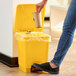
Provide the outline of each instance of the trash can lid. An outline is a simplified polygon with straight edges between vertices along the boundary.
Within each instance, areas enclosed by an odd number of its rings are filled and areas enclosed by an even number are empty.
[[[17,6],[16,12],[15,23],[14,28],[14,32],[28,31],[32,31],[31,32],[35,31],[42,32],[44,23],[45,7],[43,8],[41,12],[42,22],[42,28],[37,28],[35,27],[35,23],[33,19],[33,13],[36,12],[36,4],[21,4]]]

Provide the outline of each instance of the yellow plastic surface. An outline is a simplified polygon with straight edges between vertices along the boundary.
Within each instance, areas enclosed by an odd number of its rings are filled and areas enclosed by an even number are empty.
[[[48,57],[49,43],[49,35],[47,35],[41,32],[42,33],[38,32],[33,32],[29,33],[25,32],[17,32],[16,35],[18,46],[18,51],[19,63],[19,67],[22,71],[26,72],[30,72],[32,70],[30,69],[33,64],[36,63],[43,63],[48,61]]]
[[[42,28],[36,28],[35,26],[35,22],[34,22],[32,13],[35,12],[36,12],[36,5],[34,4],[21,4],[23,5],[19,5],[17,6],[16,15],[14,29],[14,33],[16,33],[17,42],[18,46],[18,55],[19,67],[22,71],[26,72],[30,72],[32,70],[30,69],[34,62],[35,63],[43,63],[48,61],[48,57],[49,43],[49,35],[47,35],[43,33],[42,32],[44,23],[44,19],[45,9],[44,7],[42,11],[41,10],[42,22]],[[30,32],[25,32],[27,31],[32,31]]]
[[[14,32],[28,31],[36,31],[41,32],[43,29],[44,22],[45,8],[43,8],[41,12],[42,20],[42,28],[36,28],[35,26],[35,22],[34,22],[32,13],[35,12],[36,12],[36,4],[20,4],[22,5],[18,5],[16,11],[16,15],[14,28]]]

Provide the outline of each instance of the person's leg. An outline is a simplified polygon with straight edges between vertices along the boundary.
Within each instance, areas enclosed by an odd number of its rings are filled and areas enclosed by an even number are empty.
[[[51,62],[52,63],[58,66],[60,66],[60,65],[64,58],[66,54],[72,43],[75,29],[76,27],[76,1],[74,0],[72,0],[69,8],[64,22],[63,31],[61,37],[59,41],[58,47],[53,59]]]
[[[40,64],[35,63],[35,65],[34,63],[32,67],[37,68],[37,70],[44,71],[48,72],[52,74],[58,74],[59,72],[59,67],[65,56],[72,43],[75,29],[76,27],[76,0],[72,0],[69,8],[64,22],[63,31],[61,37],[59,41],[58,47],[53,59],[50,63],[49,65],[49,62]]]

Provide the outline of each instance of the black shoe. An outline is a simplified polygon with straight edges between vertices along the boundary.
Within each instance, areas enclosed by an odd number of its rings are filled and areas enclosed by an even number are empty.
[[[55,68],[52,68],[49,63],[48,61],[47,63],[39,64],[35,63],[31,66],[37,69],[36,70],[32,70],[32,69],[30,70],[34,72],[35,71],[43,71],[47,72],[51,74],[59,74],[59,67]]]

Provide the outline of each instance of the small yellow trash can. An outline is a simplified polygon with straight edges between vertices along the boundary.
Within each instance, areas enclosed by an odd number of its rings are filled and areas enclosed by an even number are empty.
[[[18,47],[18,55],[19,69],[25,72],[30,72],[31,70],[31,66],[35,63],[43,63],[48,61],[48,56],[49,46],[49,42],[50,36],[45,34],[46,33],[42,33],[44,23],[44,19],[45,9],[44,7],[41,12],[42,20],[42,28],[36,28],[35,26],[35,22],[34,22],[32,13],[35,12],[36,12],[36,5],[34,4],[21,4],[23,5],[19,5],[17,6],[16,15],[14,29],[14,34],[16,34],[16,36]],[[27,32],[30,31],[32,32]]]
[[[47,61],[48,61],[48,57],[49,43],[49,35],[47,35],[41,32],[29,32],[31,33],[25,32],[17,32],[16,34],[18,46],[18,51],[19,63],[19,67],[22,71],[26,72],[30,72],[30,70],[31,66],[35,63],[43,63]]]

